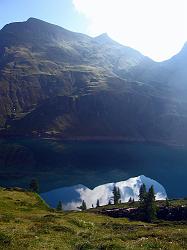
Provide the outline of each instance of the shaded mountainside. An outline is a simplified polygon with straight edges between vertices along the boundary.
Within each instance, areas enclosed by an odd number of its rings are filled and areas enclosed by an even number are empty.
[[[157,63],[139,53],[135,50],[121,45],[111,39],[105,34],[94,38],[81,34],[72,32],[51,24],[30,17],[26,22],[14,23],[5,26],[0,32],[0,125],[2,134],[21,135],[56,135],[64,137],[100,137],[121,138],[131,140],[154,141],[160,141],[179,144],[187,142],[187,107],[186,103],[187,89],[185,85],[187,77],[185,69],[187,54],[185,45],[181,52],[170,60],[162,63]]]
[[[22,119],[17,121],[10,122],[11,127],[10,132],[17,135],[26,134],[31,134],[54,135],[58,133],[65,137],[95,137],[99,136],[124,138],[128,140],[149,141],[166,141],[173,142],[178,141],[185,142],[187,138],[186,135],[187,129],[185,125],[186,120],[181,117],[179,112],[186,112],[186,106],[180,105],[179,104],[177,114],[162,114],[172,107],[164,100],[159,98],[147,96],[141,96],[130,93],[118,94],[103,92],[99,92],[98,94],[86,95],[78,97],[70,97],[64,96],[52,98],[46,101]]]

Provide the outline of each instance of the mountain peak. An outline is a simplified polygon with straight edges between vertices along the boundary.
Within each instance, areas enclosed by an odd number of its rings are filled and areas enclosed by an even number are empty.
[[[28,20],[22,23],[37,25],[45,25],[46,26],[55,28],[55,27],[60,29],[64,29],[63,28],[59,26],[48,22],[37,18],[31,17],[28,19],[26,19]]]
[[[55,44],[60,43],[62,44],[63,41],[70,41],[75,40],[79,41],[84,39],[87,40],[90,38],[88,36],[73,32],[65,29],[57,25],[49,23],[45,21],[35,18],[31,17],[27,20],[22,22],[17,22],[8,24],[3,28],[1,32],[11,35],[11,37],[10,38],[14,37],[15,39],[9,39],[9,40],[17,43],[19,42],[30,43],[34,43],[40,45],[41,43],[46,44],[51,44],[51,43]]]
[[[97,36],[96,38],[110,38],[106,32],[104,33],[103,33]]]
[[[26,21],[24,22],[27,23],[34,23],[32,24],[41,23],[48,23],[44,21],[36,18],[31,17]]]
[[[42,21],[41,20],[33,17],[30,17],[26,22],[38,21]]]
[[[113,42],[111,43],[115,42],[109,37],[107,33],[104,33],[94,38],[94,40],[100,43],[110,43]]]
[[[27,21],[39,21],[46,22],[44,20],[34,17],[33,18],[32,16],[28,18]]]
[[[46,29],[46,28],[49,29],[64,30],[63,28],[57,25],[50,23],[46,21],[42,20],[32,17],[31,17],[26,21],[22,23],[25,24],[28,26],[40,26]]]

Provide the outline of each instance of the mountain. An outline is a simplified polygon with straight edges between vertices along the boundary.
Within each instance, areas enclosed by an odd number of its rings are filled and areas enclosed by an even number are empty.
[[[88,208],[92,208],[92,203],[95,207],[98,198],[101,206],[107,205],[109,201],[113,196],[112,192],[114,185],[120,188],[121,196],[121,200],[123,203],[128,201],[130,197],[135,200],[139,200],[139,192],[140,186],[144,183],[148,189],[153,185],[155,190],[156,200],[163,200],[167,198],[166,192],[163,186],[158,182],[143,175],[140,176],[136,177],[128,179],[128,180],[115,183],[110,183],[101,185],[96,187],[92,190],[88,188],[83,185],[78,185],[70,187],[66,187],[57,189],[41,194],[42,198],[51,206],[55,208],[58,203],[59,199],[63,201],[63,208],[67,210],[76,210],[81,204],[83,199],[86,203]]]
[[[149,82],[153,81],[156,83],[160,83],[164,85],[168,88],[172,88],[171,91],[173,90],[173,97],[182,98],[180,99],[185,99],[187,94],[187,87],[186,83],[187,77],[186,66],[187,68],[187,43],[185,43],[183,47],[179,53],[170,59],[163,62],[157,63],[154,62],[148,65],[147,64],[147,68],[144,67],[143,69],[139,65],[135,67],[131,73],[132,73],[133,77],[136,77],[136,80],[140,81]],[[130,75],[129,77],[127,76],[130,80]]]
[[[58,136],[65,138],[97,138],[118,139],[138,141],[155,141],[178,144],[185,144],[187,140],[187,107],[186,103],[187,91],[186,86],[187,74],[185,70],[187,54],[186,44],[179,54],[167,61],[161,63],[157,63],[133,49],[122,45],[114,41],[106,34],[93,38],[83,34],[76,33],[31,17],[25,22],[14,23],[6,25],[0,32],[0,129],[1,135]]]

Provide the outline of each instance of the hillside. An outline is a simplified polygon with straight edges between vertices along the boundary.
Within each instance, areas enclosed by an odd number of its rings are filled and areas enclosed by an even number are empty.
[[[185,221],[175,222],[163,221],[159,221],[153,224],[136,221],[130,221],[124,218],[112,218],[104,215],[98,214],[91,210],[84,212],[56,212],[48,208],[35,193],[25,192],[19,189],[0,189],[0,249],[55,249],[71,250],[86,249],[117,249],[166,249],[170,250],[175,249],[186,249],[187,245],[187,227]]]
[[[102,138],[119,139],[135,141],[153,141],[178,144],[187,144],[187,107],[186,103],[187,89],[185,85],[187,77],[185,69],[187,54],[185,45],[182,51],[172,59],[162,63],[157,63],[139,53],[135,50],[117,43],[104,34],[94,38],[81,34],[72,32],[34,18],[31,18],[25,22],[8,24],[0,32],[0,121],[1,135],[15,135],[56,136],[66,138]]]

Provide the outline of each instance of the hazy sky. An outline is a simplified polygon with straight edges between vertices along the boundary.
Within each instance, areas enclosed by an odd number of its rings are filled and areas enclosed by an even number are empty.
[[[187,40],[187,0],[0,0],[0,27],[2,27],[7,23],[15,21],[22,21],[27,19],[32,16],[38,18],[54,23],[74,31],[85,33],[94,36],[107,32],[112,38],[121,43],[136,49],[155,60],[159,61],[167,59],[179,51]]]

